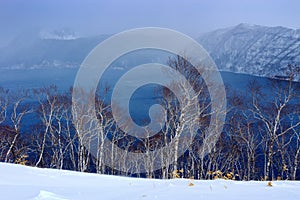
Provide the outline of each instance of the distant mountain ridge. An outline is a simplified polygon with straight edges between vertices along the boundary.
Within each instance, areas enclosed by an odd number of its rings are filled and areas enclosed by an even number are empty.
[[[283,27],[268,27],[256,25],[240,24],[239,25],[206,33],[200,36],[197,40],[210,54],[220,70],[270,77],[279,76],[283,76],[289,71],[288,64],[300,66],[300,29],[296,30]],[[95,46],[111,35],[102,35],[94,37],[88,37],[84,38],[76,37],[68,32],[55,32],[54,36],[47,34],[40,35],[36,34],[29,34],[19,36],[6,47],[0,49],[0,69],[29,69],[79,67],[82,61]]]
[[[300,66],[300,29],[296,30],[283,27],[268,27],[256,25],[240,24],[230,28],[221,29],[204,34],[198,38],[198,42],[206,49],[214,60],[219,69],[233,72],[244,73],[255,75],[271,77],[278,76],[284,76],[289,71],[288,64],[293,65]]]
[[[0,49],[0,69],[31,69],[54,68],[74,68],[79,67],[83,60],[94,47],[99,43],[109,37],[109,35],[103,35],[91,37],[74,37],[68,36],[50,35],[51,34],[46,35],[44,34],[32,34],[20,35],[14,40],[6,47]]]

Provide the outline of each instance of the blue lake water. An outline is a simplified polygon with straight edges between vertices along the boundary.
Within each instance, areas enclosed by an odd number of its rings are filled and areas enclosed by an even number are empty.
[[[56,85],[60,91],[65,91],[69,89],[73,85],[78,69],[54,69],[24,70],[0,70],[0,87],[6,88],[11,90],[16,91],[24,89],[31,89],[43,87],[46,87],[50,85]],[[134,120],[135,119],[139,119],[143,121],[147,124],[150,119],[148,115],[149,107],[157,102],[157,97],[154,93],[154,86],[148,86],[140,89],[136,92],[130,100],[131,108],[130,112]],[[268,91],[269,86],[268,83],[269,78],[264,78],[258,77],[242,74],[238,74],[227,72],[221,72],[221,75],[225,84],[230,88],[238,91],[244,93],[246,92],[247,85],[254,80],[260,83],[265,91]],[[107,72],[101,81],[105,83],[115,83],[122,74],[122,70],[113,71]],[[128,87],[132,87],[132,82],[128,82]],[[144,78],[142,77],[136,77],[139,78]],[[121,96],[118,98],[122,98]]]
[[[54,69],[22,70],[0,70],[0,86],[11,90],[26,89],[30,89],[44,87],[48,86],[52,84],[57,85],[60,90],[64,90],[68,89],[73,85],[78,69],[70,68],[72,69]],[[240,74],[228,72],[221,72],[221,75],[225,84],[236,90],[243,90],[246,88],[250,81],[256,80],[263,85],[267,82],[268,78],[257,77],[249,75],[244,74]],[[101,80],[107,82],[114,81],[123,74],[117,71],[113,74],[112,72],[106,74],[108,75]],[[141,76],[136,78],[142,78]]]

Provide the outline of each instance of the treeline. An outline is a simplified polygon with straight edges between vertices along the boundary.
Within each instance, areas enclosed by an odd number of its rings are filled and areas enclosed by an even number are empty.
[[[136,138],[119,129],[112,112],[110,104],[102,100],[101,96],[109,94],[103,91],[93,99],[89,99],[89,94],[79,90],[86,102],[96,102],[94,107],[88,103],[84,108],[79,108],[81,100],[72,99],[73,88],[69,91],[61,92],[54,86],[26,91],[12,92],[3,88],[0,89],[0,161],[49,168],[64,169],[94,173],[166,179],[176,177],[203,179],[223,178],[241,180],[266,180],[277,179],[300,180],[300,84],[292,81],[293,73],[289,74],[290,79],[285,81],[268,79],[263,85],[255,81],[249,82],[247,89],[243,91],[236,91],[231,88],[227,88],[227,116],[223,130],[215,145],[210,149],[209,153],[204,154],[201,146],[205,145],[206,128],[210,121],[212,113],[209,93],[201,76],[183,59],[170,60],[169,65],[184,74],[193,84],[193,88],[196,92],[198,104],[196,109],[186,98],[186,103],[179,103],[177,98],[172,91],[166,88],[156,89],[160,97],[159,102],[165,109],[167,120],[160,132],[155,135],[144,138]],[[198,126],[194,137],[190,137],[184,128],[192,124]],[[132,152],[146,155],[140,160],[129,160]],[[180,154],[180,146],[184,143],[190,144],[184,152]],[[170,144],[175,144],[167,151],[155,151]],[[84,110],[83,114],[73,117],[74,109]],[[193,116],[185,117],[186,110],[195,110]],[[160,169],[155,168],[158,160],[162,164]],[[176,83],[181,88],[185,88],[184,82]],[[109,140],[111,145],[105,145],[105,140]],[[140,173],[132,173],[132,171],[143,171]],[[128,120],[122,119],[124,125]],[[96,140],[96,145],[90,145]]]

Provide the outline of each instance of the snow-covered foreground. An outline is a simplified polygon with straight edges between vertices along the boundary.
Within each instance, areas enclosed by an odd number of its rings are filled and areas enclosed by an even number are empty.
[[[149,199],[153,200],[158,199],[184,199],[188,200],[197,199],[237,199],[241,200],[246,199],[256,200],[263,199],[285,199],[290,200],[295,199],[300,200],[300,182],[284,181],[274,182],[272,187],[267,186],[267,182],[244,182],[220,180],[206,181],[192,181],[193,186],[189,186],[191,180],[184,179],[162,180],[141,179],[92,174],[50,169],[42,169],[10,164],[0,163],[0,200],[21,200],[25,199],[34,200],[74,200],[78,199],[87,200],[97,199],[101,200],[110,199],[128,199],[132,200],[137,199]]]

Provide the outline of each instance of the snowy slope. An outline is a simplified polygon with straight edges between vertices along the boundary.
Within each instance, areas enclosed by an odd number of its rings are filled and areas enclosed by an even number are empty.
[[[272,187],[268,187],[266,182],[244,182],[220,180],[208,181],[192,181],[195,186],[189,186],[190,180],[183,179],[163,180],[140,179],[82,173],[49,169],[41,169],[28,167],[17,165],[0,163],[0,200],[7,200],[72,200],[80,199],[84,200],[101,199],[149,199],[153,200],[158,199],[184,199],[188,200],[197,199],[237,199],[241,200],[246,199],[270,199],[274,200],[279,199],[300,199],[300,182],[284,181],[274,182]]]
[[[202,35],[196,40],[209,52],[219,69],[234,72],[263,76],[272,77],[276,75],[284,75],[288,71],[287,64],[300,65],[300,29],[296,30],[283,27],[269,27],[256,25],[240,24],[236,26],[217,30]],[[96,37],[78,38],[71,30],[60,30],[60,31],[35,33],[30,32],[22,34],[14,39],[9,45],[4,48],[0,48],[0,69],[29,69],[79,67],[83,60],[94,47],[111,35],[101,35]]]
[[[219,69],[229,71],[262,76],[272,77],[276,75],[285,75],[288,69],[285,67],[289,64],[300,65],[300,29],[296,30],[283,27],[269,27],[256,25],[240,24],[239,25],[225,29],[221,29],[211,32],[202,35],[198,40],[210,54],[216,63]]]
[[[65,68],[70,68],[79,67],[82,61],[95,46],[102,41],[108,37],[108,35],[101,35],[93,37],[87,37],[77,38],[71,35],[52,35],[41,33],[45,35],[38,35],[37,33],[33,33],[29,32],[31,33],[22,34],[18,36],[12,41],[6,47],[0,48],[0,69],[22,69]]]

